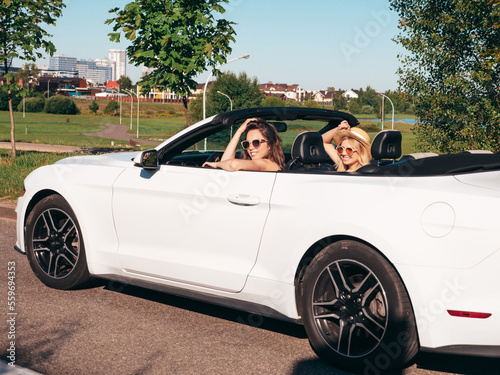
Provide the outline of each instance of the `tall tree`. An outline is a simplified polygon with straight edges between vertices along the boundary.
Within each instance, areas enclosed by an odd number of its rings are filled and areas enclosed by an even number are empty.
[[[229,45],[234,39],[235,32],[232,26],[234,23],[219,17],[217,13],[221,14],[226,11],[221,4],[228,3],[228,0],[137,0],[126,5],[122,11],[117,8],[112,9],[109,13],[116,13],[116,17],[106,21],[107,25],[114,23],[113,32],[109,34],[110,40],[118,42],[120,38],[120,30],[124,32],[126,38],[133,43],[127,48],[127,54],[131,62],[137,66],[141,64],[149,68],[153,68],[150,73],[142,78],[139,84],[143,93],[149,92],[153,88],[159,86],[167,87],[182,97],[187,124],[191,124],[188,112],[188,97],[190,92],[195,89],[197,82],[193,79],[208,68],[214,69],[226,62],[226,58],[231,51]]]
[[[207,117],[216,114],[231,110],[231,100],[232,102],[232,110],[244,108],[259,107],[264,98],[264,94],[260,90],[257,78],[249,78],[245,72],[240,73],[237,77],[233,72],[226,72],[218,75],[216,80],[212,84],[207,92],[206,99],[206,111]],[[199,121],[203,118],[202,109],[202,94],[190,103],[189,108],[190,117],[195,121]]]
[[[12,157],[16,157],[15,140],[15,125],[13,113],[12,97],[19,87],[16,84],[14,75],[10,74],[12,59],[17,58],[24,60],[34,61],[42,56],[40,49],[51,55],[56,51],[54,44],[48,38],[52,37],[39,25],[55,25],[56,18],[61,15],[64,5],[62,0],[3,0],[0,4],[0,64],[5,72],[6,82],[2,89],[7,91],[9,98],[9,107],[11,126]]]
[[[128,90],[132,88],[132,82],[130,78],[125,76],[121,76],[117,81],[119,85],[121,90]]]
[[[16,76],[21,83],[22,81],[22,84],[23,88],[27,88],[29,92],[30,91],[32,90],[32,85],[33,81],[39,74],[39,70],[36,65],[35,63],[27,63],[17,72]]]
[[[498,89],[500,82],[500,0],[390,0],[391,7],[399,14],[401,31],[395,40],[407,50],[408,54],[401,56],[402,66],[399,71],[401,91],[413,98],[419,121],[415,128],[417,143],[416,148],[421,151],[456,152],[466,149],[489,149],[500,152],[500,95]]]

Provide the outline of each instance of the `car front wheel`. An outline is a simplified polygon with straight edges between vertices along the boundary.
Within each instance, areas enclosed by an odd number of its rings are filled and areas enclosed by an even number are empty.
[[[90,280],[90,276],[88,271],[83,240],[77,219],[70,206],[65,199],[58,195],[52,195],[44,198],[37,203],[29,215],[26,224],[26,248],[30,266],[37,277],[47,286],[58,289],[71,289],[81,286]]]
[[[331,244],[320,252],[313,260],[305,273],[303,283],[303,321],[312,347],[319,356],[339,367],[353,371],[373,371],[380,373],[392,368],[399,367],[410,361],[418,351],[418,343],[413,312],[407,293],[396,271],[381,255],[367,245],[354,241],[347,240]]]

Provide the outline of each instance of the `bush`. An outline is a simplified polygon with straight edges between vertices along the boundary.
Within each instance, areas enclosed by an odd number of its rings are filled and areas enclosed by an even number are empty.
[[[315,101],[311,99],[308,99],[304,104],[305,107],[310,108],[321,108],[321,105]]]
[[[67,97],[61,96],[53,96],[46,100],[45,105],[45,112],[55,114],[63,114],[74,115],[79,113],[79,111],[73,100]]]
[[[104,114],[110,114],[115,115],[117,110],[119,109],[119,104],[115,101],[110,101],[106,106],[104,110]]]
[[[373,106],[369,105],[363,105],[361,108],[361,113],[364,114],[371,114],[375,113],[375,110]]]
[[[44,111],[45,101],[43,98],[38,97],[29,97],[25,99],[24,111],[26,112],[30,112],[35,113]],[[22,101],[18,104],[17,108],[17,111],[22,112],[23,110],[23,102]]]
[[[0,111],[7,111],[9,110],[8,103],[8,94],[5,90],[0,90]],[[19,102],[23,99],[19,96],[14,96],[12,99],[12,103],[14,110],[18,106]]]
[[[89,107],[89,110],[94,113],[94,116],[99,109],[99,106],[94,99]]]

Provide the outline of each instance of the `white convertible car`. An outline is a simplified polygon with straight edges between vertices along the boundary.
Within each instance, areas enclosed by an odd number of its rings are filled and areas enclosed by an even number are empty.
[[[397,131],[381,131],[372,142],[373,162],[353,173],[336,172],[323,148],[320,134],[346,119],[353,127],[359,123],[356,118],[343,112],[304,108],[262,108],[237,110],[211,117],[179,132],[151,151],[71,157],[33,171],[25,180],[25,194],[19,198],[17,208],[17,250],[26,254],[33,271],[46,286],[63,289],[80,287],[94,277],[115,280],[303,324],[315,353],[339,367],[357,371],[364,369],[384,370],[406,365],[418,351],[500,357],[500,294],[494,280],[500,268],[500,155],[475,150],[451,155],[417,154],[401,156],[401,134]],[[215,134],[239,124],[249,117],[260,117],[274,124],[282,132],[293,127],[308,130],[295,138],[285,170],[277,172],[227,171],[200,167],[205,161],[219,158],[221,151],[195,151],[192,146],[208,137],[210,146]]]

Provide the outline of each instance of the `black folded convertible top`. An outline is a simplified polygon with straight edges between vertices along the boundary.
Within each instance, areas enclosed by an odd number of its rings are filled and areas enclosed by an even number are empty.
[[[500,154],[473,154],[466,152],[461,153],[433,156],[412,160],[411,158],[373,169],[367,173],[375,175],[398,176],[406,177],[450,175],[493,170],[500,170]]]

